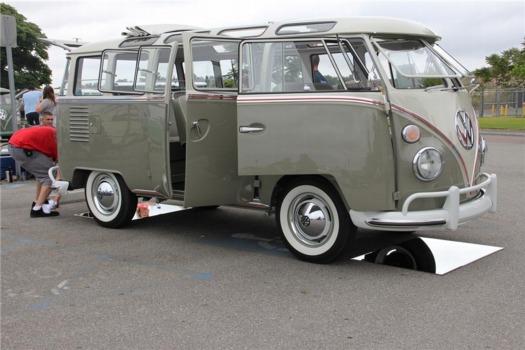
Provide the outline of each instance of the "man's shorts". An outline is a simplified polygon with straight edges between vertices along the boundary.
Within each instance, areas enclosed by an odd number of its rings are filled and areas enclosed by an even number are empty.
[[[10,144],[8,149],[10,154],[17,163],[22,167],[35,176],[36,179],[43,185],[51,185],[52,183],[48,173],[49,169],[56,164],[47,156],[41,152],[33,150],[30,150],[31,156],[26,155],[26,150],[14,146]]]

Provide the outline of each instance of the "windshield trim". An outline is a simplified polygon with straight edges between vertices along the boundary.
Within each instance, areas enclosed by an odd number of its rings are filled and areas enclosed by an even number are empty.
[[[467,77],[471,78],[475,76],[455,58],[450,54],[443,48],[438,44],[437,43],[431,47],[440,57],[447,61],[448,65],[459,74],[463,77]]]
[[[421,38],[401,38],[399,39],[415,40],[419,41],[424,44],[427,49],[429,49],[442,64],[456,74],[432,74],[434,75],[426,74],[408,74],[403,72],[400,68],[383,49],[377,39],[382,39],[377,37],[371,37],[370,39],[374,45],[383,55],[388,61],[396,70],[399,74],[407,78],[461,78],[463,75],[458,72],[458,70],[453,68],[450,63],[446,60],[425,40]]]

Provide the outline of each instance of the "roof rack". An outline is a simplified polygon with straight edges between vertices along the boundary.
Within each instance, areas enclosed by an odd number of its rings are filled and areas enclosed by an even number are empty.
[[[129,37],[141,37],[153,35],[159,35],[164,33],[188,31],[202,29],[198,27],[176,24],[154,24],[152,25],[142,25],[138,26],[126,27],[127,31],[120,33],[124,36]]]

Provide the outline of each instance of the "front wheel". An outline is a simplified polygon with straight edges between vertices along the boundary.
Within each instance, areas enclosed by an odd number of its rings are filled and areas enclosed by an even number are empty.
[[[87,204],[90,211],[97,223],[104,227],[113,228],[120,228],[130,223],[133,217],[137,207],[137,197],[130,191],[121,177],[112,173],[98,172],[92,172],[88,177],[85,188],[85,195]]]
[[[305,178],[290,184],[285,188],[277,206],[276,220],[287,248],[299,259],[316,263],[328,263],[346,256],[355,233],[356,228],[351,221],[349,214],[337,191],[327,182],[317,179],[311,179]]]

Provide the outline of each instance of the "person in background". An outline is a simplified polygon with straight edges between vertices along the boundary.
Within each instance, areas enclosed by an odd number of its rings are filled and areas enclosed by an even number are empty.
[[[26,119],[28,124],[32,126],[33,125],[39,125],[39,113],[36,109],[41,97],[43,92],[35,90],[34,86],[31,85],[27,87],[29,91],[23,94],[22,99],[22,104]]]
[[[41,114],[40,121],[41,125],[45,126],[49,126],[54,127],[54,117],[53,113],[49,112],[44,112]]]
[[[44,113],[51,113],[52,115],[56,115],[56,111],[55,111],[57,104],[55,96],[54,90],[50,85],[46,85],[43,90],[42,98],[39,102],[36,107],[36,112],[38,112],[41,119]],[[52,126],[56,126],[55,120]]]
[[[57,149],[56,132],[55,128],[48,126],[34,127],[19,129],[10,137],[8,149],[11,156],[25,169],[34,175],[36,179],[36,198],[31,207],[30,218],[59,216],[58,212],[52,210],[49,204],[44,204],[52,191],[51,186],[52,182],[48,173],[49,169],[54,166],[57,160]]]
[[[40,120],[42,126],[48,126],[55,127],[54,124],[55,124],[54,119],[55,121],[53,114],[50,112],[43,112]],[[48,203],[50,207],[51,210],[55,210],[54,209],[59,207],[59,203],[61,196],[61,194],[56,194]],[[56,180],[60,180],[60,174],[59,171],[56,175]]]
[[[316,83],[324,84],[328,84],[328,83],[325,77],[319,72],[318,68],[319,62],[320,64],[320,59],[319,55],[315,54],[311,57],[312,64],[313,76],[313,82]]]

